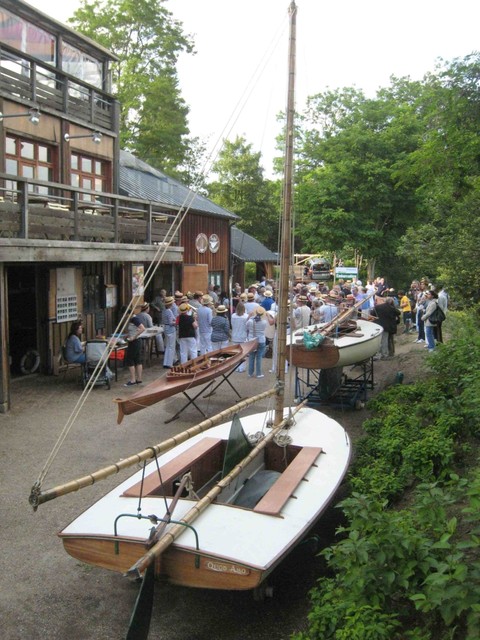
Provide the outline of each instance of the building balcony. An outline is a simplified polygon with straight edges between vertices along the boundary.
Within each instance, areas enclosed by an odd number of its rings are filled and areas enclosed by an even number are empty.
[[[91,260],[95,249],[102,249],[105,255],[102,259],[115,260],[130,260],[141,255],[148,261],[163,246],[169,246],[169,252],[165,260],[181,261],[178,230],[174,230],[175,208],[149,201],[105,193],[82,190],[62,184],[31,180],[0,173],[0,252],[4,261],[40,260],[59,260],[59,249],[63,254],[63,260]],[[76,249],[76,252],[64,253],[67,248]]]

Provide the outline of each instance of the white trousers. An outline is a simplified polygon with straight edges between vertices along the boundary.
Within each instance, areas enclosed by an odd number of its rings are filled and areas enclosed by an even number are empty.
[[[185,338],[179,338],[180,359],[180,363],[182,364],[191,359],[195,358],[197,355],[197,343],[195,337],[189,337]]]

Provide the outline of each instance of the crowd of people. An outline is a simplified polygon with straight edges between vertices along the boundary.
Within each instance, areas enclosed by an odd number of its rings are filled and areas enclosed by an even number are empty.
[[[216,285],[209,285],[208,291],[182,292],[178,291],[169,296],[166,290],[159,290],[152,301],[137,305],[130,317],[126,332],[127,348],[125,363],[129,370],[130,377],[125,387],[142,383],[142,370],[145,352],[145,343],[140,337],[147,328],[157,325],[163,327],[163,333],[155,336],[157,353],[163,353],[163,368],[169,369],[176,364],[227,346],[256,339],[259,345],[248,357],[248,377],[264,378],[263,361],[266,356],[272,357],[270,372],[275,372],[277,298],[274,280],[263,279],[244,290],[236,283],[231,298]],[[424,345],[432,352],[438,343],[443,341],[441,320],[433,322],[433,314],[438,306],[446,315],[449,299],[445,287],[432,285],[427,279],[414,280],[408,290],[396,290],[388,285],[382,276],[364,284],[360,281],[339,281],[331,288],[321,284],[302,282],[294,286],[289,297],[288,331],[302,329],[314,324],[331,322],[341,313],[352,307],[352,317],[370,319],[383,327],[381,348],[375,359],[392,358],[395,352],[394,337],[401,327],[404,334],[415,334],[415,343]],[[72,359],[81,357],[80,342],[81,325],[75,322],[66,345]],[[242,374],[247,368],[243,363],[235,370]]]

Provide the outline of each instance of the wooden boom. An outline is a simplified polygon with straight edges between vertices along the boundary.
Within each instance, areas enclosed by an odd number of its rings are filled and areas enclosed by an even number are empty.
[[[28,500],[35,512],[39,505],[56,498],[92,485],[96,482],[104,479],[140,462],[151,459],[196,435],[203,432],[220,423],[237,412],[259,401],[276,394],[277,389],[271,389],[242,401],[171,438],[151,447],[92,473],[88,475],[43,491],[37,482],[33,486]]]

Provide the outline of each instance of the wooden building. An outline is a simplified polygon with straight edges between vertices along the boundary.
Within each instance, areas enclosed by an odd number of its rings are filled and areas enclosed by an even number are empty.
[[[192,289],[198,283],[216,282],[226,286],[230,270],[230,226],[236,217],[197,195],[189,205],[184,227],[177,229],[177,212],[189,190],[161,175],[162,190],[156,195],[132,188],[132,165],[138,175],[137,159],[119,152],[119,104],[111,92],[110,67],[115,55],[20,0],[0,0],[0,413],[10,408],[10,378],[20,370],[58,373],[62,348],[72,320],[82,318],[85,328],[84,339],[94,338],[98,333],[109,335],[117,324],[120,309],[136,293],[152,295],[155,287]],[[150,265],[160,265],[150,280]]]

